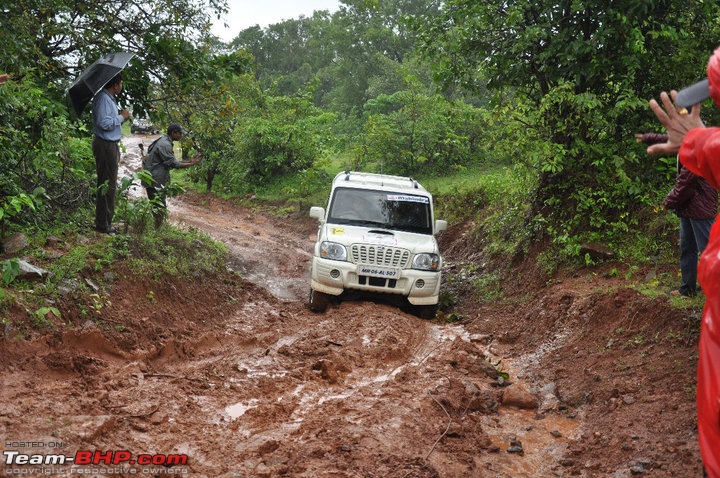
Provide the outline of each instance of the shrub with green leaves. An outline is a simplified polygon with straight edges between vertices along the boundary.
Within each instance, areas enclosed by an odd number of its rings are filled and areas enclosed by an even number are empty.
[[[41,223],[71,212],[84,205],[90,194],[89,182],[93,171],[93,163],[89,139],[80,139],[82,126],[69,123],[66,106],[54,99],[60,95],[56,85],[42,85],[32,74],[23,77],[21,82],[9,81],[0,87],[0,187],[0,221],[3,225],[19,223],[32,225]]]

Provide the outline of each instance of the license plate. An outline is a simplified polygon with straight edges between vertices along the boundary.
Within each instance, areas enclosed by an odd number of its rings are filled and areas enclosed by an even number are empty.
[[[399,272],[397,269],[372,266],[359,266],[359,275],[387,278],[390,279],[397,279],[399,276]]]

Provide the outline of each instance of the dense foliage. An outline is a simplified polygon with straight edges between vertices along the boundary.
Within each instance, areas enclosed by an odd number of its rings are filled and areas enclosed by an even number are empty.
[[[657,127],[649,117],[646,100],[664,89],[677,88],[698,80],[718,38],[720,7],[714,2],[632,1],[607,3],[567,1],[513,2],[478,2],[470,0],[442,1],[439,16],[414,19],[420,34],[419,47],[432,64],[435,77],[447,87],[458,85],[479,95],[490,95],[527,127],[527,134],[514,137],[521,161],[539,178],[531,212],[535,220],[545,221],[554,240],[566,244],[573,234],[584,232],[584,237],[618,240],[638,225],[639,211],[659,200],[658,191],[668,187],[667,163],[650,161],[631,141],[634,133]]]
[[[179,0],[170,9],[165,2],[116,0],[99,4],[53,0],[38,3],[22,0],[2,8],[0,73],[9,73],[12,79],[0,88],[0,219],[3,225],[30,224],[88,203],[94,182],[88,113],[72,119],[65,104],[64,91],[81,70],[105,52],[123,50],[137,54],[127,69],[122,104],[162,125],[178,120],[190,131],[183,152],[202,151],[205,160],[189,176],[209,190],[241,195],[267,183],[286,181],[297,194],[323,176],[321,169],[347,167],[416,176],[452,174],[479,167],[507,167],[523,186],[504,196],[493,210],[502,220],[488,219],[488,223],[529,231],[518,242],[548,237],[569,256],[576,255],[581,241],[602,240],[615,245],[653,221],[643,221],[648,209],[659,202],[672,181],[674,158],[649,159],[633,140],[633,133],[658,129],[646,105],[660,91],[697,81],[720,33],[720,6],[713,2],[629,1],[600,4],[581,1],[501,2],[462,0],[344,0],[336,13],[324,11],[261,28],[246,28],[228,45],[208,35],[209,19],[227,9],[223,0]],[[712,124],[719,117],[708,107],[704,117]]]

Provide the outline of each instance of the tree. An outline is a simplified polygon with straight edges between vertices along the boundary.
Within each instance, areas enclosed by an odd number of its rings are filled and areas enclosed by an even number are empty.
[[[509,116],[524,123],[524,137],[511,138],[516,149],[526,147],[532,154],[519,153],[519,158],[537,174],[532,213],[546,222],[556,239],[572,233],[602,234],[616,239],[625,233],[639,205],[657,202],[658,180],[665,177],[634,147],[633,133],[656,127],[647,109],[647,99],[663,90],[691,83],[701,75],[710,52],[714,49],[720,28],[712,19],[718,18],[720,7],[715,2],[645,1],[608,2],[564,1],[481,2],[466,0],[436,2],[440,15],[414,20],[422,53],[434,66],[435,77],[447,87],[457,85],[470,92],[491,96],[500,109],[506,104],[531,113],[523,117]],[[546,145],[540,149],[529,143],[528,138],[537,138]]]
[[[311,18],[302,16],[297,19],[292,19],[271,25],[265,29],[255,26],[242,31],[231,43],[232,48],[248,50],[254,57],[257,77],[263,88],[280,95],[291,95],[302,91],[308,83],[312,81],[315,72],[333,61],[335,56],[332,40],[329,36],[330,18],[328,11],[316,11]]]
[[[419,15],[432,15],[432,10],[426,6],[426,2],[417,0],[393,0],[387,1],[347,0],[333,16],[330,34],[335,53],[333,61],[317,71],[318,75],[325,87],[323,96],[318,98],[320,105],[340,114],[361,115],[365,103],[376,95],[396,93],[397,89],[381,90],[377,88],[384,83],[375,81],[393,70],[388,64],[401,65],[412,52],[415,37],[414,32],[406,28],[404,21],[406,16]],[[400,75],[395,82],[384,84],[398,86],[402,82]]]
[[[191,176],[195,181],[204,181],[207,192],[212,191],[216,178],[220,178],[224,189],[232,189],[231,181],[242,169],[236,135],[238,129],[246,117],[254,117],[258,109],[262,108],[265,99],[258,85],[254,80],[251,65],[252,59],[246,52],[238,51],[227,55],[215,57],[213,61],[208,63],[208,67],[204,75],[195,75],[195,81],[191,81],[187,78],[182,87],[184,101],[178,105],[175,114],[187,118],[187,123],[192,131],[192,145],[204,155],[203,161],[192,171]]]
[[[669,79],[681,84],[696,76],[691,73],[703,68],[706,60],[699,57],[698,52],[712,50],[716,41],[713,36],[717,27],[709,23],[708,19],[716,18],[719,6],[705,2],[682,2],[670,0],[647,2],[640,0],[615,3],[566,1],[516,2],[476,2],[468,0],[453,0],[441,3],[440,14],[433,17],[415,18],[413,25],[418,30],[420,48],[428,58],[432,58],[437,78],[447,84],[458,83],[473,91],[478,91],[486,86],[500,90],[510,87],[522,87],[534,98],[542,97],[561,82],[573,82],[577,92],[593,91],[599,94],[609,89],[608,78],[620,80],[634,79],[637,86],[651,89],[641,93],[654,94],[658,85]],[[660,63],[656,55],[664,55]],[[686,26],[693,25],[692,34]]]
[[[359,156],[364,167],[373,165],[383,171],[407,176],[421,173],[439,173],[468,164],[473,159],[477,160],[471,139],[482,134],[478,121],[480,111],[461,102],[451,102],[439,95],[425,93],[418,82],[409,78],[406,83],[408,88],[389,95],[381,95],[367,102],[365,108],[368,118],[365,124],[365,133]]]
[[[258,79],[264,89],[279,95],[292,95],[302,91],[317,79],[320,83],[313,86],[315,104],[339,114],[360,115],[367,100],[380,93],[393,94],[402,83],[400,75],[390,82],[381,80],[399,66],[412,51],[416,34],[405,25],[406,16],[433,14],[424,0],[390,0],[381,2],[364,0],[344,0],[338,12],[331,15],[326,11],[315,12],[311,18],[302,17],[272,25],[263,30],[256,26],[242,31],[230,44],[236,48],[245,48],[255,56]],[[389,85],[389,91],[380,89]]]
[[[242,165],[241,176],[235,178],[238,183],[245,185],[270,181],[280,176],[297,173],[311,167],[323,154],[323,145],[328,142],[330,135],[329,126],[334,120],[334,115],[323,112],[314,106],[310,99],[312,94],[276,97],[267,96],[262,108],[257,111],[255,116],[248,115],[243,117],[236,131],[236,140],[239,147],[239,156]]]

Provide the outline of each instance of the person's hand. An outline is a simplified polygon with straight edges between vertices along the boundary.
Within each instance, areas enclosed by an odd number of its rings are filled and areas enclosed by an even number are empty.
[[[120,115],[123,116],[124,120],[127,120],[130,116],[130,114],[128,110],[126,109],[124,109],[120,111]]]
[[[700,118],[700,104],[694,105],[689,113],[684,109],[679,108],[673,103],[678,93],[674,90],[672,90],[669,97],[665,91],[661,93],[660,97],[663,107],[654,99],[650,100],[649,105],[653,112],[666,129],[668,136],[667,142],[652,145],[647,148],[647,153],[653,155],[662,153],[673,154],[677,154],[683,139],[689,130],[697,128],[703,128],[704,124]]]
[[[181,163],[183,165],[180,167],[189,167],[197,165],[199,163],[200,159],[199,155],[195,155],[189,161]]]

